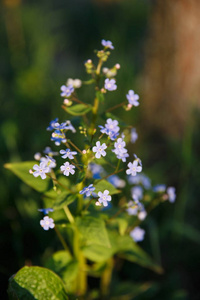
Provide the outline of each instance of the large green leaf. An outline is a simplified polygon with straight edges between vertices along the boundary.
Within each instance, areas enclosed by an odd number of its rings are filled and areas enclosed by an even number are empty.
[[[66,192],[61,193],[56,199],[53,205],[53,208],[56,209],[60,209],[67,205],[68,205],[73,202],[77,199],[77,195],[72,194],[66,191]]]
[[[51,179],[47,177],[47,178],[43,180],[39,177],[34,177],[31,173],[30,175],[29,170],[37,163],[34,161],[25,161],[27,162],[11,163],[6,164],[3,166],[11,171],[23,181],[34,189],[42,193],[48,190],[51,186]]]
[[[72,282],[76,279],[78,272],[78,264],[77,260],[73,259],[69,253],[63,250],[62,250],[54,253],[52,257],[45,263],[45,267],[50,269],[60,276],[63,280],[66,286],[67,290],[71,289]]]
[[[132,262],[134,262],[144,267],[149,268],[155,271],[155,272],[162,273],[162,268],[152,260],[152,258],[133,241],[130,236],[127,235],[121,236],[116,232],[112,231],[108,231],[108,234],[111,246],[110,248],[106,248],[106,247],[102,245],[97,247],[96,245],[87,245],[82,248],[83,254],[84,252],[85,257],[95,262],[99,262],[107,260],[107,259],[115,254],[117,254],[121,257]]]
[[[106,247],[110,247],[110,244],[107,232],[105,225],[105,222],[101,219],[96,218],[91,216],[84,216],[82,217],[78,217],[76,218],[76,222],[78,229],[86,244],[91,244],[102,245]]]
[[[8,292],[10,300],[19,300],[17,299],[24,300],[42,300],[46,299],[57,300],[66,300],[68,299],[63,282],[54,272],[45,268],[35,266],[33,267],[29,267],[25,266],[14,275],[14,276],[10,278],[9,283],[9,287]]]
[[[110,195],[116,194],[121,192],[121,191],[117,189],[109,182],[103,179],[104,180],[97,180],[94,182],[95,192],[96,193],[100,192],[99,191],[103,192],[104,190],[108,190]]]
[[[70,114],[76,116],[84,115],[85,114],[92,110],[92,106],[88,105],[80,104],[76,104],[78,105],[74,105],[70,107],[63,107],[65,111],[66,111]]]

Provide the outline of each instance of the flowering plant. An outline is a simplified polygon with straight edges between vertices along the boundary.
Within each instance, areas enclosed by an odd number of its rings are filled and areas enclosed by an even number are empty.
[[[114,48],[111,42],[102,40],[103,49],[95,52],[99,61],[96,66],[90,58],[85,62],[86,72],[92,77],[86,81],[68,79],[66,85],[61,85],[61,95],[64,99],[62,107],[72,118],[60,123],[57,117],[50,123],[46,130],[51,131],[51,141],[55,144],[56,152],[47,146],[44,151],[45,157],[37,152],[34,157],[36,161],[9,164],[5,165],[26,183],[44,195],[44,208],[37,209],[44,215],[40,222],[41,228],[46,231],[54,229],[60,241],[61,250],[53,252],[43,267],[24,267],[10,280],[9,291],[10,297],[26,297],[31,294],[38,299],[67,299],[74,296],[83,299],[97,299],[107,297],[112,297],[111,283],[115,265],[116,257],[130,261],[151,269],[158,273],[162,272],[162,268],[152,260],[150,256],[137,244],[144,239],[145,231],[139,225],[153,208],[161,202],[167,200],[175,202],[175,188],[161,185],[152,188],[150,179],[142,173],[142,161],[136,154],[131,154],[126,147],[129,143],[135,143],[138,136],[136,130],[114,115],[113,111],[120,107],[127,111],[139,105],[139,97],[133,90],[129,90],[126,96],[127,100],[105,110],[104,106],[106,94],[115,91],[117,87],[115,76],[120,68],[119,63],[110,68],[103,68],[103,64],[108,60],[110,53]],[[79,89],[84,85],[93,85],[95,93],[94,101],[84,102],[79,95]],[[99,291],[94,295],[92,287],[88,286],[88,277],[99,277]]]

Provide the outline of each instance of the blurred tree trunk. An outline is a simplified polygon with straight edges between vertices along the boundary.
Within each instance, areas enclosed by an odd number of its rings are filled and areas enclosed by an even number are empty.
[[[149,38],[146,45],[146,60],[142,85],[143,91],[143,96],[142,101],[144,122],[147,127],[166,134],[176,137],[181,136],[187,123],[193,108],[200,104],[200,0],[155,0],[151,20],[150,21],[150,31]]]

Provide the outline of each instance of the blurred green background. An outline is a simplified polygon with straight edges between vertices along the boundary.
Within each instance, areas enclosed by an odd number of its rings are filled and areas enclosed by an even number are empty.
[[[1,227],[0,242],[1,251],[0,274],[0,299],[7,299],[6,291],[9,277],[25,264],[42,265],[44,258],[52,248],[59,249],[58,241],[53,232],[45,233],[39,226],[40,216],[36,210],[43,206],[40,196],[3,167],[6,162],[32,160],[35,153],[42,150],[47,146],[52,146],[49,133],[45,130],[50,121],[58,116],[62,122],[69,117],[61,109],[60,87],[69,78],[87,79],[88,75],[84,72],[84,61],[95,56],[92,50],[100,48],[101,39],[111,40],[115,48],[108,62],[108,67],[112,67],[115,63],[120,63],[121,68],[117,76],[118,92],[107,94],[109,105],[123,101],[128,90],[133,89],[140,94],[141,104],[139,108],[125,114],[119,110],[115,112],[128,119],[129,123],[137,128],[139,139],[132,149],[143,161],[143,170],[152,180],[152,184],[163,183],[177,187],[177,200],[175,204],[166,203],[156,208],[143,224],[147,232],[142,246],[156,261],[161,263],[165,271],[161,276],[130,263],[124,263],[121,271],[117,276],[122,280],[138,282],[145,281],[155,281],[153,287],[143,295],[134,299],[162,299],[171,300],[200,299],[199,285],[200,267],[199,249],[200,241],[199,216],[200,168],[199,155],[200,145],[198,100],[194,99],[196,94],[187,91],[198,91],[200,81],[194,67],[183,69],[185,78],[196,78],[188,83],[188,89],[183,96],[182,92],[187,85],[174,84],[175,80],[169,78],[182,78],[181,68],[173,66],[184,66],[184,57],[178,62],[173,58],[185,51],[181,44],[181,33],[175,35],[171,29],[178,28],[175,23],[170,23],[170,12],[173,20],[176,13],[169,4],[174,1],[127,0],[119,1],[81,0],[67,1],[61,0],[35,1],[5,0],[1,3],[0,18],[0,124],[1,175],[0,182],[0,223]],[[194,37],[197,33],[193,7],[190,11],[190,20],[194,19]],[[199,66],[188,58],[186,66]],[[188,8],[178,10],[183,18]],[[194,46],[189,50],[199,49],[198,43],[193,40]],[[86,91],[83,97],[92,97]],[[164,29],[161,33],[157,28]],[[191,52],[190,57],[196,56]],[[190,1],[195,5],[196,1]]]

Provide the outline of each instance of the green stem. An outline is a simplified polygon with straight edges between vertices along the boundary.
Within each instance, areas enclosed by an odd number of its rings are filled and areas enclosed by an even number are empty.
[[[109,292],[109,289],[112,277],[112,273],[114,264],[113,258],[110,258],[107,262],[107,266],[101,277],[100,287],[102,296],[105,297],[103,296],[108,296]]]
[[[74,218],[69,209],[67,205],[66,204],[63,208],[66,215],[70,223],[74,223]]]
[[[64,248],[68,253],[72,256],[72,255],[64,239],[59,231],[56,226],[54,228],[58,237]]]

